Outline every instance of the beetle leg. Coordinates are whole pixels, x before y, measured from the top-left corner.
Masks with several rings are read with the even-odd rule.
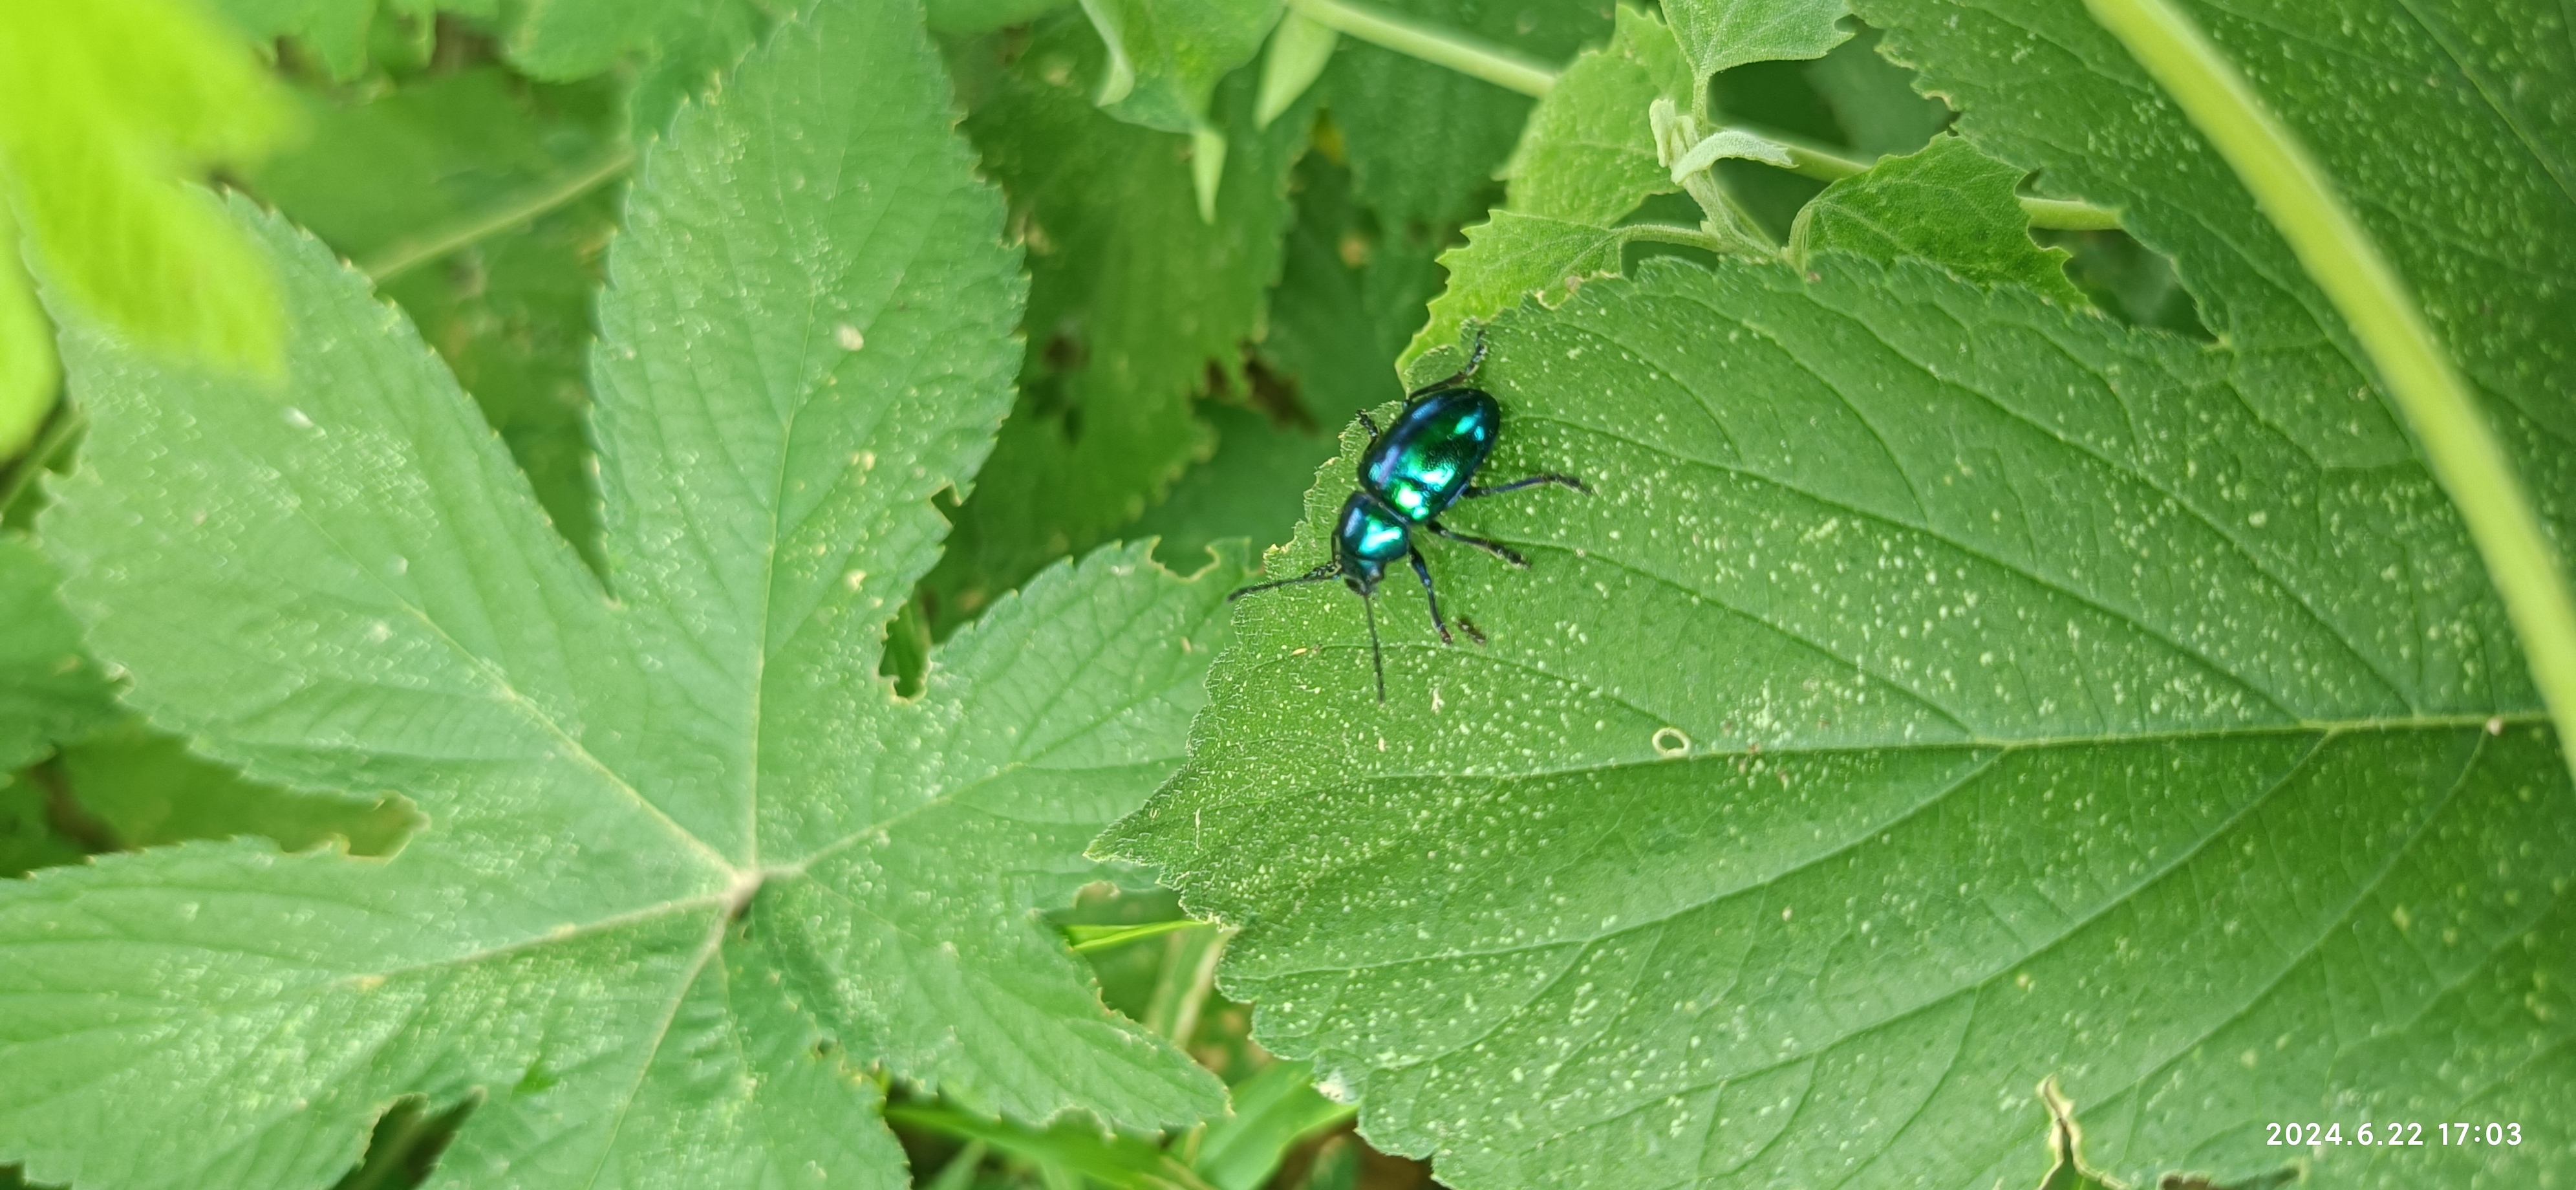
[[[1470,486],[1462,492],[1462,498],[1479,498],[1503,494],[1543,485],[1561,486],[1590,495],[1591,489],[1578,478],[1570,475],[1546,473],[1491,487]]]
[[[1408,401],[1426,394],[1461,386],[1479,370],[1488,350],[1484,327],[1479,326],[1477,334],[1468,363],[1462,370],[1448,377],[1422,386],[1407,393]]]
[[[1409,548],[1409,557],[1412,567],[1420,578],[1425,589],[1431,617],[1444,644],[1454,644],[1454,638],[1440,611],[1433,580],[1425,559],[1417,547]]]
[[[1228,603],[1245,595],[1292,585],[1324,581],[1339,576],[1341,564],[1336,560],[1319,566],[1300,576],[1253,585],[1235,590],[1227,596]]]
[[[1358,412],[1358,418],[1369,433],[1370,445],[1373,446],[1382,435],[1382,431],[1370,413],[1365,410]]]
[[[1425,527],[1438,536],[1478,548],[1516,567],[1526,569],[1531,565],[1524,557],[1501,543],[1488,539],[1454,532],[1434,520],[1425,523]]]

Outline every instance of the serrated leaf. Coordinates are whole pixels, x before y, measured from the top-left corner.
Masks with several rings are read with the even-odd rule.
[[[1429,320],[1407,349],[1407,358],[1459,341],[1470,321],[1482,321],[1531,297],[1547,305],[1557,304],[1588,280],[1618,273],[1627,236],[1621,229],[1497,209],[1486,223],[1466,229],[1467,244],[1444,253],[1440,261],[1449,273],[1448,285],[1429,305]]]
[[[1790,246],[1793,260],[1803,262],[1822,251],[1843,251],[1887,262],[1910,258],[1931,262],[1977,284],[2020,284],[2073,309],[2089,304],[2064,271],[2069,252],[2033,243],[2017,194],[2025,172],[1992,159],[1958,137],[1939,137],[1915,154],[1884,159],[1867,171],[1835,182],[1799,211]]]
[[[2256,16],[2184,5],[2312,153],[2413,292],[2483,402],[2543,515],[2564,535],[2576,529],[2576,404],[2564,399],[2576,386],[2576,289],[2554,280],[2576,273],[2576,194],[2572,194],[2564,96],[2576,91],[2576,64],[2542,30],[2566,27],[2565,11],[2544,0],[2419,4],[2369,0],[2347,6],[2265,5]],[[1860,15],[1889,31],[1885,50],[1962,110],[1960,131],[1995,157],[2039,172],[2038,189],[2121,211],[2123,227],[2169,257],[2213,334],[2234,345],[2239,387],[2325,461],[2364,467],[2414,456],[2398,415],[2373,389],[2358,345],[2228,168],[2127,54],[2079,5],[2017,0],[1971,11],[1923,0],[1860,0]]]
[[[1377,705],[1360,607],[1347,591],[1316,585],[1245,600],[1182,775],[1098,846],[1161,866],[1193,913],[1239,925],[1222,986],[1264,1006],[1257,1039],[1358,1095],[1373,1144],[1427,1156],[1460,1188],[1565,1185],[1603,1167],[1638,1185],[2036,1185],[2048,1167],[2042,1078],[2089,1106],[2092,1161],[2136,1183],[2182,1168],[2223,1181],[2276,1170],[2262,1120],[2492,1117],[2527,1121],[2519,1150],[2311,1150],[2315,1184],[2537,1183],[2566,1173],[2576,959],[2576,793],[2471,544],[2435,483],[2410,461],[2356,471],[2320,463],[2236,384],[2224,353],[1938,273],[1823,254],[1803,273],[1763,263],[1665,263],[1497,321],[1480,383],[1505,401],[1506,433],[1488,475],[1574,471],[1597,496],[1545,490],[1457,507],[1446,523],[1512,543],[1535,564],[1518,572],[1465,549],[1434,550],[1444,609],[1479,623],[1491,644],[1441,648],[1409,591],[1383,600],[1388,702]],[[1348,481],[1327,472],[1280,574],[1310,566]]]
[[[1580,55],[1539,102],[1504,174],[1510,185],[1510,208],[1526,214],[1605,225],[1619,221],[1649,195],[1679,190],[1659,156],[1647,110],[1658,97],[1687,102],[1692,82],[1671,31],[1654,15],[1622,7],[1614,35],[1607,47]]]
[[[275,146],[292,128],[291,111],[245,47],[177,0],[95,0],[74,4],[22,3],[0,8],[0,185],[17,213],[30,261],[41,265],[58,295],[148,346],[255,373],[276,368],[281,331],[274,283],[255,252],[212,206],[181,188],[178,181],[217,166],[249,162]],[[25,418],[29,389],[0,395],[0,408]],[[10,451],[6,426],[0,426],[0,455]],[[0,291],[14,287],[0,269]],[[14,333],[27,334],[22,310]]]
[[[744,55],[768,28],[791,12],[810,7],[810,0],[528,0],[516,8],[504,41],[510,63],[534,78],[565,82],[598,75],[624,62],[633,62],[632,122],[639,135],[657,135],[683,100],[700,93]]]
[[[1088,548],[1134,520],[1212,447],[1208,428],[1192,415],[1192,396],[1210,388],[1241,386],[1243,352],[1261,334],[1265,293],[1279,274],[1289,172],[1307,137],[1305,121],[1291,116],[1257,132],[1249,119],[1251,79],[1237,75],[1219,97],[1232,142],[1213,224],[1199,219],[1184,138],[1113,120],[1090,103],[1090,84],[1101,68],[1100,42],[1080,21],[1060,18],[1043,29],[966,122],[987,170],[1011,195],[1014,226],[1030,245],[1031,291],[1019,404],[957,518],[958,532],[930,585],[940,596],[937,621],[951,626],[1053,558]]]
[[[1839,22],[1851,12],[1847,0],[1667,0],[1665,12],[1691,65],[1696,84],[1703,87],[1712,76],[1749,62],[1819,59],[1852,36]]]
[[[1209,107],[1218,81],[1253,58],[1282,11],[1282,0],[1082,0],[1082,7],[1108,51],[1098,99],[1100,105],[1123,121],[1168,132],[1189,133],[1214,127]]]
[[[400,304],[508,443],[556,526],[597,564],[597,514],[584,414],[590,404],[586,367],[602,255],[615,226],[619,186],[601,168],[628,158],[616,136],[624,121],[604,87],[534,86],[495,67],[479,67],[393,90],[363,105],[317,110],[310,140],[251,175],[255,192],[349,257],[377,268],[381,289]],[[456,227],[486,225],[495,212],[526,209],[532,196],[555,197],[584,182],[595,188],[518,226],[423,261],[421,243],[445,243]]]
[[[79,626],[59,602],[60,573],[29,539],[16,532],[0,532],[0,774],[14,771],[44,757],[57,742],[79,739],[113,721],[118,714],[113,687],[83,652]]]
[[[41,1182],[319,1187],[355,1164],[371,1123],[395,1099],[484,1097],[441,1162],[441,1185],[901,1185],[902,1153],[870,1115],[880,1095],[867,1067],[993,1111],[1040,1120],[1077,1106],[1137,1128],[1193,1122],[1221,1103],[1214,1081],[1165,1044],[1109,1015],[1063,943],[1032,914],[1092,876],[1080,843],[1170,771],[1233,571],[1178,581],[1130,547],[1049,572],[936,653],[923,697],[900,702],[875,672],[885,623],[938,548],[930,493],[970,475],[1007,403],[1020,282],[997,195],[977,182],[917,8],[845,2],[788,26],[646,157],[602,305],[598,424],[615,603],[548,526],[499,443],[419,341],[319,244],[237,206],[285,280],[292,329],[282,389],[170,365],[72,320],[66,357],[98,423],[48,531],[97,652],[133,673],[132,703],[254,779],[336,793],[401,792],[431,824],[388,861],[233,842],[113,857],[0,888],[0,1151]]]
[[[1452,227],[1472,219],[1484,205],[1475,199],[1489,188],[1520,138],[1534,101],[1460,72],[1346,38],[1316,87],[1339,132],[1362,202],[1377,211],[1389,232],[1421,233],[1435,247]],[[1425,26],[1472,35],[1545,63],[1570,62],[1585,44],[1605,41],[1613,29],[1612,0],[1553,0],[1545,4],[1505,5],[1472,0],[1373,0],[1372,5]]]

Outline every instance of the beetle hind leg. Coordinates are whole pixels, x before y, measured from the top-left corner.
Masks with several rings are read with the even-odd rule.
[[[1508,483],[1489,487],[1470,486],[1462,492],[1461,498],[1474,499],[1504,494],[1544,485],[1562,486],[1588,495],[1592,491],[1579,477],[1555,473],[1544,473]]]
[[[1528,560],[1511,548],[1493,540],[1452,531],[1435,520],[1424,523],[1427,529],[1440,537],[1482,550],[1517,568],[1526,569],[1530,567]]]

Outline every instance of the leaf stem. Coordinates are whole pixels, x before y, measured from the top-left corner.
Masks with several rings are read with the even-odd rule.
[[[2094,18],[2123,43],[2226,159],[2308,272],[2341,313],[2407,418],[2430,465],[2463,517],[2523,645],[2535,683],[2559,733],[2563,757],[2576,769],[2576,660],[2576,608],[2544,530],[2506,454],[2402,279],[2336,192],[2321,166],[2200,28],[2167,0],[2085,0]]]
[[[1838,181],[1865,171],[1873,164],[1847,156],[1825,146],[1788,133],[1749,124],[1728,126],[1773,142],[1787,150],[1793,162],[1787,172],[1828,182]],[[2121,227],[2119,213],[2076,200],[2021,196],[2017,200],[2032,227],[2053,230],[2107,230]]]
[[[1070,943],[1070,949],[1076,953],[1084,953],[1115,948],[1139,940],[1212,924],[1186,918],[1128,927],[1117,928]],[[1076,931],[1087,927],[1071,927]]]
[[[1556,81],[1558,71],[1509,49],[1451,30],[1441,29],[1344,0],[1287,0],[1287,8],[1311,21],[1363,41],[1448,68],[1525,95],[1537,97],[1546,95]]]
[[[1715,253],[1726,254],[1735,247],[1703,229],[1669,224],[1635,224],[1621,226],[1613,229],[1626,240],[1662,243],[1702,249]]]
[[[377,283],[385,282],[419,265],[441,257],[567,205],[627,171],[637,158],[633,146],[620,144],[587,167],[525,190],[488,209],[410,238],[396,241],[358,264]]]

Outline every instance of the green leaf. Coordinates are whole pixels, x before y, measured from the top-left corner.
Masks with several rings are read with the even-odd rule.
[[[1660,161],[1647,110],[1656,98],[1688,99],[1692,82],[1671,31],[1653,15],[1622,8],[1609,46],[1580,55],[1539,103],[1504,175],[1510,182],[1510,209],[1532,215],[1605,225],[1619,221],[1649,195],[1679,191],[1665,163]]]
[[[322,1186],[352,1166],[384,1105],[414,1095],[438,1110],[481,1094],[439,1176],[473,1186],[902,1184],[902,1153],[870,1116],[881,1092],[870,1068],[993,1112],[1040,1121],[1077,1106],[1135,1128],[1187,1124],[1218,1107],[1218,1086],[1171,1047],[1106,1012],[1077,960],[1034,914],[1095,875],[1079,847],[1173,767],[1235,567],[1182,582],[1129,547],[1050,571],[936,652],[923,696],[899,701],[876,671],[885,622],[937,551],[932,493],[971,474],[1008,402],[1020,282],[998,195],[977,182],[917,9],[854,1],[788,26],[646,157],[600,311],[598,431],[615,602],[551,530],[491,432],[415,336],[321,245],[240,208],[285,282],[291,326],[286,380],[274,391],[157,359],[71,319],[67,365],[99,415],[83,464],[47,525],[95,651],[133,674],[132,704],[253,779],[315,792],[409,797],[431,824],[386,861],[233,841],[118,856],[0,888],[0,1152],[43,1182]]]
[[[379,0],[211,0],[209,6],[228,18],[237,29],[257,42],[291,36],[313,50],[333,79],[344,82],[356,78],[367,69],[370,35],[378,14]],[[384,11],[424,25],[444,11],[487,20],[499,14],[498,0],[384,0]]]
[[[1404,392],[1393,363],[1423,317],[1424,302],[1439,291],[1440,279],[1430,251],[1407,234],[1381,235],[1353,198],[1350,174],[1318,153],[1301,159],[1293,189],[1298,215],[1285,244],[1281,280],[1269,295],[1268,328],[1258,351],[1267,368],[1248,376],[1257,407],[1215,404],[1205,410],[1219,440],[1213,456],[1186,472],[1166,496],[1127,531],[1134,537],[1159,536],[1158,556],[1173,566],[1195,566],[1205,547],[1224,538],[1249,537],[1254,552],[1288,542],[1317,468],[1337,452],[1339,431],[1358,411],[1398,399]]]
[[[533,85],[498,66],[485,64],[400,86],[354,106],[307,100],[307,140],[246,173],[248,187],[353,260],[380,258],[424,232],[518,205],[523,195],[558,188],[619,148],[620,123],[603,86],[571,87]]]
[[[1100,42],[1077,21],[1060,20],[1043,29],[966,122],[987,170],[1011,195],[1014,225],[1030,246],[1031,290],[1019,404],[957,518],[958,532],[931,583],[942,628],[958,622],[1053,558],[1090,547],[1136,519],[1213,446],[1208,428],[1192,415],[1192,396],[1208,388],[1242,386],[1245,347],[1260,336],[1266,291],[1279,275],[1289,172],[1307,137],[1306,121],[1291,117],[1256,132],[1249,119],[1251,80],[1238,75],[1219,96],[1233,146],[1212,225],[1198,218],[1184,138],[1112,120],[1089,101],[1087,82],[1100,70]]]
[[[13,4],[0,9],[0,195],[14,206],[29,256],[58,296],[149,347],[259,374],[278,367],[281,329],[275,286],[259,257],[213,205],[179,185],[179,179],[256,159],[287,136],[293,115],[245,47],[177,0],[96,0],[77,4]],[[10,453],[25,431],[32,388],[0,392],[1,454]],[[22,339],[32,331],[23,308],[12,305],[7,333]],[[39,356],[18,365],[20,386],[41,380]],[[10,270],[0,270],[0,294],[17,291]]]
[[[46,790],[28,781],[0,776],[0,879],[14,878],[36,869],[78,862],[88,852],[80,843],[54,828]],[[0,1188],[17,1185],[5,1172],[0,1172]]]
[[[2191,6],[2202,26],[2309,148],[2422,302],[2427,317],[2478,391],[2542,512],[2564,539],[2576,528],[2576,368],[2576,288],[2544,280],[2576,274],[2576,212],[2566,139],[2550,99],[2576,89],[2576,68],[2531,31],[2564,25],[2564,12],[2544,0],[2423,5],[2371,0],[2349,10],[2290,5],[2257,20]],[[2038,172],[2041,191],[2121,210],[2123,227],[2169,257],[2213,334],[2232,345],[2237,383],[2269,418],[2330,463],[2366,467],[2414,457],[2400,418],[2372,387],[2361,350],[2226,164],[2166,100],[2123,48],[2078,6],[2015,0],[1971,11],[1913,0],[1860,0],[1861,16],[1889,30],[1885,49],[1963,111],[1958,129],[1994,157]]]
[[[286,852],[304,851],[335,840],[352,855],[388,856],[424,824],[417,811],[398,795],[367,799],[297,793],[254,784],[233,771],[190,754],[182,741],[151,733],[138,722],[130,720],[63,748],[60,763],[65,783],[84,811],[96,816],[123,848],[146,848],[194,840],[256,835],[273,840]]]
[[[1082,8],[1108,49],[1098,100],[1101,106],[1124,121],[1168,132],[1189,133],[1214,128],[1210,105],[1219,80],[1251,60],[1281,14],[1281,0],[1082,0]]]
[[[2020,284],[2073,309],[2089,304],[2065,273],[2068,251],[2036,245],[2016,196],[2025,172],[1989,158],[1960,137],[1941,137],[1913,155],[1884,159],[1866,172],[1835,182],[1799,212],[1790,244],[1793,259],[1803,263],[1822,251],[1845,251],[1886,262],[1909,258],[1933,262],[1976,284]]]
[[[1210,1126],[1201,1141],[1194,1167],[1216,1190],[1256,1190],[1268,1183],[1290,1149],[1311,1134],[1347,1121],[1356,1110],[1314,1092],[1311,1067],[1305,1062],[1276,1062],[1231,1089],[1232,1114]]]
[[[999,1152],[1082,1179],[1075,1185],[1103,1185],[1118,1190],[1157,1190],[1186,1185],[1187,1171],[1157,1145],[1139,1137],[1110,1134],[1069,1122],[1041,1130],[1016,1125],[1010,1121],[975,1115],[944,1103],[903,1104],[887,1108],[887,1119],[949,1137],[986,1145]]]
[[[1762,263],[1649,264],[1550,311],[1524,308],[1497,321],[1480,384],[1504,399],[1508,429],[1487,473],[1577,472],[1598,495],[1545,490],[1453,509],[1450,526],[1506,540],[1535,564],[1518,572],[1465,549],[1432,549],[1444,609],[1479,623],[1491,644],[1445,648],[1393,584],[1382,609],[1388,702],[1377,704],[1359,601],[1328,585],[1246,599],[1183,773],[1097,847],[1161,867],[1194,914],[1238,926],[1224,986],[1264,1006],[1258,1040],[1359,1097],[1373,1144],[1435,1159],[1445,1182],[1467,1188],[1565,1185],[1605,1167],[1640,1185],[2036,1185],[2048,1168],[2043,1077],[2088,1106],[2090,1159],[2134,1184],[2185,1168],[2222,1182],[2277,1170],[2265,1119],[2525,1120],[2521,1149],[2311,1150],[2317,1185],[2532,1184],[2565,1173],[2576,983],[2576,793],[2461,523],[2420,465],[2331,466],[2269,422],[2223,353],[1907,263],[1889,267],[1826,252],[1800,272]],[[1325,475],[1277,575],[1311,566],[1347,479]]]
[[[1550,306],[1560,303],[1589,279],[1618,274],[1628,234],[1617,228],[1497,209],[1488,222],[1466,229],[1467,244],[1444,253],[1440,261],[1450,274],[1447,287],[1429,305],[1429,320],[1407,349],[1408,360],[1434,348],[1459,343],[1468,322],[1483,321],[1530,298]]]
[[[928,0],[928,26],[936,33],[955,36],[965,36],[985,33],[1028,22],[1057,9],[1070,6],[1075,0]]]
[[[1282,15],[1265,53],[1255,116],[1256,124],[1265,128],[1301,98],[1329,64],[1339,38],[1335,30],[1293,10]]]
[[[1622,8],[1611,44],[1579,55],[1534,112],[1511,163],[1509,207],[1466,229],[1466,244],[1444,252],[1439,261],[1449,274],[1448,286],[1429,305],[1429,320],[1408,345],[1405,360],[1458,341],[1466,323],[1488,318],[1532,295],[1551,305],[1588,278],[1618,273],[1630,234],[1614,227],[1650,196],[1681,189],[1660,155],[1650,110],[1656,101],[1687,94],[1690,82],[1671,31],[1653,16]]]
[[[57,397],[60,375],[50,324],[46,321],[18,254],[20,239],[6,199],[0,199],[0,459],[15,458],[34,438]]]
[[[1696,85],[1703,88],[1713,75],[1752,62],[1822,58],[1852,35],[1839,22],[1851,12],[1847,0],[1667,0],[1666,13],[1690,63]]]
[[[255,191],[350,258],[374,263],[384,292],[396,300],[455,372],[528,474],[550,519],[597,566],[597,514],[584,415],[590,400],[586,369],[602,255],[615,228],[617,191],[600,168],[628,158],[617,137],[623,117],[604,87],[532,86],[494,67],[480,67],[400,88],[360,106],[318,109],[310,142],[252,174]],[[442,253],[428,246],[455,244],[457,228],[491,230],[495,211],[531,217]]]
[[[14,532],[0,532],[0,774],[17,770],[46,756],[58,742],[80,739],[117,717],[114,688],[83,651],[79,627],[59,601],[60,572],[27,538]]]
[[[1513,151],[1532,110],[1531,99],[1447,68],[1346,38],[1316,87],[1338,130],[1363,203],[1377,211],[1388,231],[1417,234],[1436,247],[1449,229],[1472,218],[1485,206],[1479,200]],[[1570,61],[1585,44],[1605,41],[1612,31],[1612,0],[1563,0],[1527,5],[1490,4],[1475,0],[1371,0],[1371,5],[1428,26],[1470,34],[1547,62]]]
[[[517,7],[504,42],[509,63],[533,77],[553,81],[572,81],[600,74],[624,62],[633,62],[632,121],[639,134],[659,134],[683,99],[703,93],[783,15],[810,6],[803,0],[527,0]]]

